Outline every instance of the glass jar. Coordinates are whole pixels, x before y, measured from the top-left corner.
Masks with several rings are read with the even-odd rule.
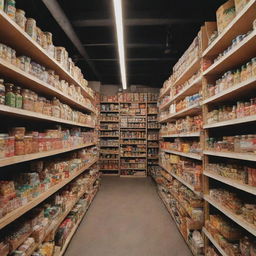
[[[28,35],[34,40],[36,40],[36,23],[35,19],[29,18],[26,21],[25,30]]]
[[[26,19],[25,15],[25,11],[20,9],[17,9],[16,12],[15,19],[17,24],[24,30],[25,30]]]
[[[243,65],[241,69],[241,82],[245,81],[246,79],[247,81],[247,72],[246,65]]]
[[[241,77],[240,69],[236,69],[236,70],[233,75],[233,81],[234,85],[240,83],[241,78],[240,75]]]
[[[15,142],[15,154],[16,156],[20,155],[24,155],[25,153],[25,146],[24,139],[16,139]]]
[[[23,105],[22,101],[21,88],[19,87],[15,87],[15,95],[16,99],[15,102],[15,106],[16,108],[20,108],[21,109],[22,107],[22,103]]]
[[[255,77],[256,75],[256,57],[251,60],[252,66],[252,76]]]
[[[30,94],[28,89],[23,89],[22,92],[23,103],[22,108],[26,110],[31,110],[31,105]]]
[[[4,156],[9,157],[11,157],[15,155],[15,140],[14,136],[8,136],[8,134],[6,134],[6,152],[5,150],[6,155]]]
[[[247,62],[246,65],[247,75],[247,79],[250,79],[252,76],[252,62]]]
[[[15,4],[16,4],[15,0],[6,0],[5,3],[5,13],[13,20],[15,20],[15,15],[16,9]]]
[[[0,79],[0,104],[3,104],[4,106],[5,102],[5,89],[4,80],[2,79]]]
[[[32,143],[33,141],[33,137],[31,136],[25,136],[24,139],[24,145],[25,149],[24,153],[26,154],[30,154],[33,153],[33,147]]]
[[[15,107],[16,102],[15,104],[16,99],[15,94],[13,91],[13,89],[14,85],[9,83],[6,83],[5,86],[6,91],[5,100],[5,105],[12,107]]]
[[[15,139],[23,139],[25,135],[25,127],[15,127],[11,129],[10,132],[11,136],[14,136]]]
[[[52,103],[52,116],[57,117],[55,118],[60,118],[60,101],[55,97],[54,96]]]
[[[0,0],[0,10],[4,10],[4,0]]]

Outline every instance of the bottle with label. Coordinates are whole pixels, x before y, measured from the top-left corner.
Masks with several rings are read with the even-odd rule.
[[[4,80],[2,79],[0,79],[0,104],[5,104],[5,89]]]
[[[15,105],[16,108],[20,108],[21,110],[22,106],[23,103],[22,100],[23,99],[21,93],[21,88],[17,86],[16,88],[15,86],[15,98],[16,96]]]
[[[15,94],[13,91],[13,89],[14,85],[10,83],[6,83],[5,86],[6,89],[5,102],[6,105],[11,107],[15,107],[15,106],[16,102],[15,104],[16,99]]]

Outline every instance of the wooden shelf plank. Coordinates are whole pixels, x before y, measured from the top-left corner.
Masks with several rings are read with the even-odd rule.
[[[255,87],[256,77],[253,77],[249,79],[231,87],[215,95],[204,100],[203,99],[203,104],[215,103],[219,103],[224,101],[237,98],[244,94],[252,91]]]
[[[101,110],[100,112],[103,113],[119,113],[119,111],[112,110],[106,111]]]
[[[166,104],[159,108],[160,111],[162,111],[168,108],[172,103],[173,102],[181,99],[186,97],[187,96],[195,94],[197,92],[199,92],[201,86],[202,80],[202,76],[197,77],[192,83],[186,86],[177,94],[166,103]]]
[[[256,236],[256,226],[251,224],[247,222],[240,216],[234,213],[230,210],[224,206],[217,202],[208,195],[204,195],[204,199],[209,203],[220,211],[232,220],[249,232],[253,235]]]
[[[0,73],[7,77],[9,77],[11,80],[24,85],[32,90],[34,90],[48,95],[55,96],[62,101],[73,107],[75,107],[81,110],[84,110],[89,111],[94,113],[97,111],[96,110],[75,101],[73,98],[50,85],[34,76],[25,72],[13,65],[9,63],[2,59],[0,59]],[[0,21],[1,19],[1,10],[0,12]],[[1,20],[0,23],[1,25]]]
[[[2,218],[0,220],[0,229],[1,229],[9,224],[36,206],[42,202],[50,196],[59,190],[78,176],[91,166],[99,160],[97,158],[90,162],[90,163],[73,174],[67,179],[64,180],[58,184],[50,188],[45,192],[41,194],[37,197],[29,202],[25,205],[20,207],[9,213]]]
[[[0,114],[2,114],[13,117],[26,118],[26,119],[39,120],[51,121],[53,122],[67,124],[75,126],[91,128],[95,128],[95,126],[78,123],[76,122],[63,119],[50,116],[35,112],[21,109],[11,107],[3,105],[0,105]]]
[[[250,0],[248,4],[245,7],[229,24],[224,30],[208,47],[203,53],[203,57],[207,57],[217,55],[222,52],[226,49],[232,44],[232,40],[238,35],[247,33],[251,28],[253,22],[255,18],[255,13],[256,1],[254,0]]]
[[[68,236],[67,237],[67,238],[62,248],[61,249],[60,253],[55,256],[63,256],[69,244],[72,239],[72,238],[77,230],[80,224],[87,212],[91,204],[92,200],[87,208],[80,218],[72,229]],[[96,193],[95,193],[92,199],[93,200],[95,197]]]
[[[211,124],[204,125],[203,127],[204,129],[215,128],[219,127],[235,125],[244,123],[255,122],[256,120],[256,115],[252,115],[250,116],[245,117],[241,118],[240,118],[224,121]]]
[[[256,187],[251,186],[246,184],[238,183],[236,180],[219,175],[209,171],[204,171],[203,174],[208,177],[212,178],[221,182],[229,185],[236,188],[252,194],[255,195],[256,195]]]
[[[165,170],[171,175],[179,181],[184,185],[187,187],[197,195],[197,196],[202,197],[202,193],[198,191],[195,190],[194,186],[185,181],[180,177],[169,170],[160,164],[158,165]]]
[[[195,132],[191,133],[185,133],[175,134],[165,135],[159,136],[162,138],[172,138],[181,137],[179,138],[186,137],[200,137],[200,132]]]
[[[167,117],[164,118],[158,121],[161,123],[167,122],[172,120],[176,120],[178,118],[190,115],[194,115],[200,113],[202,111],[201,107],[198,103],[196,104],[195,104],[187,108],[173,114],[171,114]]]
[[[119,120],[115,121],[110,120],[108,121],[100,120],[100,123],[119,123]]]
[[[43,152],[36,153],[18,156],[9,157],[1,159],[0,160],[0,167],[11,165],[28,161],[42,158],[55,155],[64,153],[75,150],[83,148],[88,147],[95,145],[95,143],[87,143],[89,144],[84,144],[79,146],[68,148],[55,150]]]
[[[228,256],[225,252],[220,246],[217,242],[212,236],[206,229],[206,228],[203,227],[203,231],[206,236],[211,242],[215,247],[221,254],[223,256]]]
[[[147,158],[146,154],[145,156],[124,156],[120,155],[120,158]]]
[[[255,162],[256,160],[256,154],[252,153],[243,153],[227,152],[222,152],[206,150],[203,153],[206,155],[208,155],[222,157],[229,158],[242,160],[253,161]]]
[[[202,156],[198,154],[194,153],[187,153],[179,152],[174,150],[160,149],[164,152],[173,154],[183,156],[189,158],[190,158],[198,160],[202,160]]]
[[[93,100],[93,97],[89,94],[88,94],[84,87],[69,74],[55,59],[51,58],[47,52],[38,44],[23,30],[0,9],[0,28],[6,28],[1,30],[1,38],[2,42],[12,47],[17,51],[22,53],[30,57],[35,61],[44,66],[55,71],[60,77],[60,78],[64,79],[70,83],[81,87],[81,92],[82,90],[83,95]]]
[[[226,72],[226,71],[242,65],[254,56],[255,56],[256,50],[255,52],[256,36],[256,32],[255,30],[236,46],[231,49],[227,54],[211,65],[203,74],[204,76],[209,75],[214,75]]]

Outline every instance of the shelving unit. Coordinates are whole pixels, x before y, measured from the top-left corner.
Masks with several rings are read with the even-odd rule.
[[[103,96],[101,97],[100,108],[101,117],[100,124],[100,140],[101,138],[100,147],[100,168],[103,175],[120,175],[120,161],[119,138],[120,134],[119,119],[120,106],[118,101],[113,101],[111,97]],[[108,148],[116,149],[117,153],[113,153],[105,149]],[[106,145],[102,145],[102,143],[107,144],[111,141],[111,143],[115,142],[115,145],[109,145],[109,147]]]
[[[203,73],[203,109],[205,137],[204,153],[204,170],[203,175],[205,207],[205,216],[206,224],[210,219],[211,215],[217,212],[220,216],[224,216],[232,223],[238,224],[244,234],[256,236],[256,226],[247,222],[244,218],[242,214],[238,215],[226,205],[224,205],[211,196],[214,191],[222,189],[227,192],[231,192],[238,197],[242,198],[240,207],[243,211],[244,204],[251,198],[251,203],[255,205],[255,201],[256,189],[255,185],[248,184],[248,180],[250,175],[249,170],[246,166],[253,166],[256,160],[256,154],[248,152],[240,152],[233,147],[229,150],[217,149],[213,146],[211,146],[210,141],[216,138],[220,141],[226,136],[230,137],[256,133],[254,128],[256,119],[254,115],[242,116],[238,116],[224,120],[219,118],[213,122],[209,122],[210,115],[215,109],[217,112],[226,105],[236,105],[236,102],[240,102],[249,101],[250,97],[255,97],[255,76],[249,76],[244,81],[234,82],[213,95],[209,93],[209,89],[208,84],[215,84],[218,79],[227,71],[239,68],[255,56],[256,51],[252,48],[256,39],[252,24],[256,17],[255,13],[256,1],[250,0],[246,5],[227,26],[224,30],[203,52],[203,59],[212,63]],[[222,248],[207,229],[205,224],[203,231],[205,235],[205,242],[206,246],[212,243],[215,248],[224,256],[229,255],[223,246]],[[235,171],[238,164],[247,177],[244,181],[240,180],[236,176],[232,177],[230,167],[231,162]],[[216,61],[215,59],[219,54],[224,52],[228,47],[232,45],[232,40],[241,34],[245,34],[251,30],[253,31],[241,41],[234,45],[220,57]],[[218,165],[222,168],[226,168],[226,174],[219,174]],[[213,32],[210,29],[209,33]],[[239,243],[239,240],[235,242]]]
[[[2,55],[0,61],[0,79],[4,78],[5,82],[13,83],[15,87],[18,86],[30,92],[25,100],[30,101],[32,111],[26,109],[24,100],[25,94],[20,95],[22,103],[21,108],[9,107],[7,101],[0,108],[0,114],[2,123],[1,132],[0,180],[9,180],[16,194],[9,197],[4,197],[5,203],[1,207],[0,229],[3,231],[3,235],[11,236],[15,226],[23,225],[27,221],[31,221],[31,213],[39,207],[43,216],[45,212],[41,208],[49,197],[53,198],[61,190],[66,189],[75,184],[77,178],[81,177],[89,168],[99,176],[97,168],[98,156],[93,150],[97,143],[97,137],[95,132],[97,120],[97,110],[95,106],[95,93],[87,86],[87,82],[83,77],[80,72],[69,59],[70,66],[63,64],[55,59],[31,37],[4,12],[0,10],[1,43],[13,49],[11,60]],[[44,231],[42,241],[38,242],[26,252],[26,256],[32,255],[51,233],[54,233],[82,196],[88,192],[84,191],[66,205],[67,207]],[[46,164],[55,165],[55,176],[53,180],[49,169],[48,179],[40,180],[39,176],[44,170]],[[28,66],[26,72],[22,70],[22,66],[16,59],[15,50],[18,56],[27,56],[32,62]],[[48,107],[49,111],[34,112],[36,103],[40,104],[37,96],[41,97],[42,109]],[[35,236],[31,233],[19,238],[19,245],[11,249],[16,249],[25,242],[28,237]],[[28,171],[35,176],[30,181],[22,182],[22,175],[28,175]],[[72,234],[68,240],[67,245],[83,217],[82,216],[72,230]],[[17,126],[16,130],[22,130],[19,135],[11,129]],[[32,70],[34,64],[40,66],[36,71]],[[51,102],[55,97],[59,100],[55,105]],[[38,76],[42,70],[46,70],[44,76]],[[58,256],[63,255],[66,248],[65,246]],[[32,169],[32,165],[36,165],[36,171]],[[24,188],[25,183],[31,189]],[[32,92],[36,94],[32,100]],[[66,169],[65,173],[59,166]],[[85,133],[91,136],[85,138]],[[58,130],[53,126],[58,125]],[[53,112],[59,111],[59,115]],[[19,173],[13,173],[18,169]],[[18,95],[14,94],[15,100]],[[1,242],[6,238],[2,237]],[[76,122],[72,120],[82,120]],[[24,149],[19,151],[19,147]]]

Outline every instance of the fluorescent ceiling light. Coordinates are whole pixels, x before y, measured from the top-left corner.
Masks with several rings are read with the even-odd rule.
[[[122,0],[113,0],[115,17],[116,29],[118,44],[119,62],[120,66],[121,78],[123,89],[127,89],[126,72],[125,61],[124,42],[123,24],[122,9]]]

